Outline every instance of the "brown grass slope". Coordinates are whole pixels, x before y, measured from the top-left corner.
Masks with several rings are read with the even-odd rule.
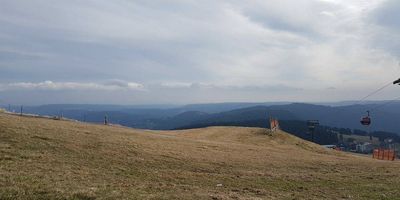
[[[149,131],[107,126],[15,116],[0,114],[0,199],[395,199],[400,197],[400,162],[379,161],[368,158],[330,151],[282,132],[270,135],[266,129],[251,128],[217,127],[179,131]]]

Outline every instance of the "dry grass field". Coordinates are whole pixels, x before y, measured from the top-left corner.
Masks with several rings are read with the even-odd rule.
[[[400,199],[400,162],[379,161],[366,157],[347,154],[326,149],[282,132],[271,134],[265,129],[253,128],[219,127],[179,131],[150,131],[64,121],[15,116],[0,113],[0,199]]]

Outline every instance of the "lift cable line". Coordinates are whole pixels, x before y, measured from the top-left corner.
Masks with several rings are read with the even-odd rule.
[[[372,136],[370,130],[371,119],[370,116],[370,111],[372,111],[387,105],[399,99],[400,99],[400,97],[399,97],[387,102],[386,102],[382,104],[379,104],[371,108],[370,106],[366,106],[370,108],[367,112],[367,116],[363,117],[360,122],[361,124],[367,127],[368,131],[367,131],[370,138],[370,140],[372,140]],[[358,104],[366,99],[371,96],[375,94],[384,89],[390,85],[394,84],[399,84],[400,86],[400,78],[396,80],[387,84],[371,93],[366,96],[356,103]]]
[[[362,98],[356,103],[354,104],[358,104],[362,102],[373,95],[374,95],[379,92],[391,85],[394,84],[395,84],[396,81],[399,81],[398,84],[399,82],[400,84],[400,79],[397,80],[393,82],[391,82],[385,85],[374,91],[370,93],[364,97]]]
[[[382,104],[379,104],[373,107],[368,107],[370,108],[369,111],[374,111],[380,108],[395,102],[395,101],[400,100],[400,97],[397,97],[393,99],[386,102]],[[387,87],[389,86],[387,85],[386,85],[382,87],[372,93],[371,93],[358,102],[358,103],[373,95]],[[400,78],[394,81],[390,84],[389,85],[393,84],[394,85],[398,84],[399,86],[400,84]]]
[[[360,123],[367,128],[367,132],[370,137],[371,141],[372,140],[372,136],[370,130],[370,126],[372,121],[371,119],[370,112],[372,111],[376,111],[377,109],[387,105],[394,102],[395,101],[400,99],[400,97],[394,99],[389,101],[382,104],[379,104],[373,107],[366,105],[364,106],[369,110],[366,110],[367,115],[361,118]],[[396,79],[396,80],[392,82],[392,81],[373,91],[365,96],[355,103],[355,105],[359,104],[364,101],[368,98],[374,95],[388,87],[393,84],[393,85],[398,84],[400,85],[400,78]],[[338,111],[343,109],[341,109],[335,111],[338,112],[340,112]]]

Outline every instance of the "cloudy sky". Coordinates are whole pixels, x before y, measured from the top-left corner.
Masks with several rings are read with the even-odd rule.
[[[99,103],[122,104],[150,104],[169,103],[178,104],[208,102],[244,102],[292,101],[307,102],[357,100],[378,88],[400,77],[400,1],[396,0],[256,0],[250,1],[228,0],[171,0],[167,1],[149,0],[0,0],[0,103],[40,104],[51,103]],[[400,87],[391,86],[370,99],[392,99],[400,96]]]

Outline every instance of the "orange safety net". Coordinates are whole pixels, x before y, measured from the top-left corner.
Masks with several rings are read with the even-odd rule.
[[[396,156],[396,154],[395,150],[387,149],[374,149],[373,154],[373,158],[381,160],[385,160],[394,161]]]

